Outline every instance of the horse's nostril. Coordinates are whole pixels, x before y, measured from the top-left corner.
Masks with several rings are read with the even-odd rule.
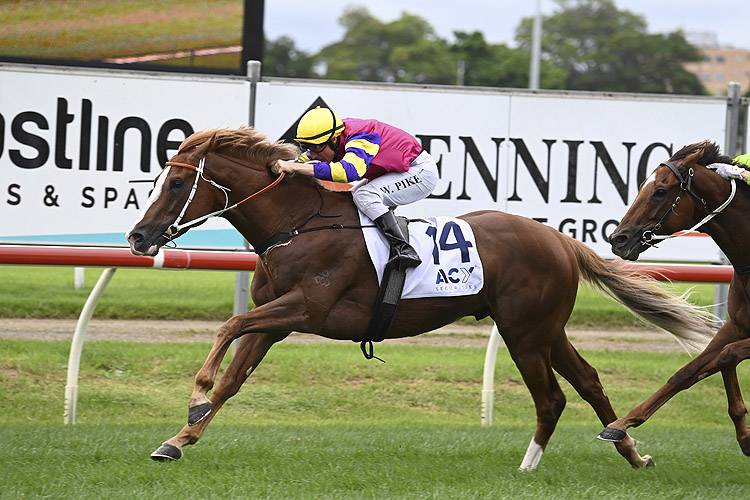
[[[614,233],[609,236],[609,240],[610,244],[618,246],[620,246],[627,242],[627,236],[621,233],[619,234]]]
[[[143,236],[139,233],[131,233],[127,238],[129,242],[136,243],[140,242],[143,238]]]

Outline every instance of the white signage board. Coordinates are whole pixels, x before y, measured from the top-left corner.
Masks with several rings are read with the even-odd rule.
[[[496,209],[536,219],[586,243],[604,257],[613,257],[606,239],[634,199],[641,181],[661,162],[685,145],[707,139],[723,144],[726,104],[721,98],[687,98],[636,95],[513,91],[440,87],[347,85],[312,82],[267,81],[258,85],[256,125],[274,138],[281,137],[312,104],[322,101],[343,117],[374,118],[397,126],[417,136],[440,166],[440,181],[431,198],[398,209],[398,213],[412,217],[459,214],[477,210]],[[709,237],[684,237],[663,242],[658,249],[650,249],[642,257],[649,260],[718,262],[721,253]]]
[[[0,242],[108,245],[126,245],[124,234],[134,221],[147,199],[155,177],[183,140],[194,131],[223,126],[237,127],[248,122],[250,86],[246,78],[192,76],[0,64],[0,228]],[[215,219],[180,238],[179,246],[243,248],[243,238],[222,219]]]
[[[635,197],[640,181],[663,160],[686,144],[708,139],[722,144],[727,103],[721,98],[558,92],[315,81],[270,79],[257,84],[255,125],[273,140],[285,135],[310,106],[321,101],[345,117],[376,118],[414,133],[438,162],[441,180],[431,198],[398,210],[409,217],[456,215],[476,210],[496,209],[534,218],[584,242],[606,257],[613,257],[606,239]],[[182,140],[193,131],[218,127],[236,127],[248,122],[251,86],[247,78],[164,74],[0,64],[0,242],[125,245],[124,235],[148,197],[152,181]],[[647,251],[644,260],[718,262],[719,250],[708,237],[684,237],[662,243],[661,248]],[[179,246],[205,248],[242,248],[242,237],[222,219],[215,219],[179,238]]]

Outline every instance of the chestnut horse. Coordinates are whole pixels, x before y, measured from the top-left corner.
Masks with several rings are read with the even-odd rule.
[[[662,239],[682,230],[700,230],[710,235],[734,266],[734,273],[728,297],[728,321],[723,325],[703,352],[672,376],[664,386],[622,418],[609,424],[599,437],[607,442],[628,438],[625,432],[628,428],[642,424],[674,395],[708,376],[721,371],[729,404],[729,414],[735,426],[737,440],[744,454],[750,457],[750,431],[745,421],[746,409],[737,379],[736,368],[739,362],[750,357],[750,230],[744,230],[750,209],[750,191],[744,182],[728,181],[706,166],[715,163],[732,163],[732,158],[721,154],[716,144],[705,141],[684,147],[667,161],[660,164],[641,186],[639,194],[610,238],[613,252],[625,259],[636,260],[642,252]]]
[[[217,411],[241,387],[271,347],[294,331],[312,333],[332,339],[363,341],[378,292],[377,276],[367,250],[351,192],[331,192],[311,178],[276,176],[271,168],[278,159],[295,159],[296,146],[271,142],[251,128],[209,130],[189,136],[155,181],[154,191],[127,236],[134,255],[155,255],[162,245],[212,216],[224,216],[260,254],[251,287],[253,310],[229,319],[221,328],[202,368],[198,371],[189,405],[187,426],[152,453],[155,460],[177,460],[183,455],[183,446],[196,443]],[[617,418],[594,369],[580,355],[567,338],[564,328],[575,302],[579,279],[586,280],[614,296],[636,313],[687,342],[706,345],[711,335],[710,320],[689,304],[653,286],[643,276],[624,269],[623,264],[605,261],[583,244],[533,220],[495,211],[480,211],[461,216],[472,227],[484,271],[484,286],[476,295],[402,300],[388,338],[408,337],[431,331],[465,316],[493,318],[533,398],[537,415],[536,431],[520,468],[535,469],[566,403],[553,371],[561,374],[592,407],[603,425]],[[638,455],[633,439],[626,437],[615,447],[635,468],[652,464],[650,457]],[[222,360],[232,341],[240,339],[234,356],[209,398]]]

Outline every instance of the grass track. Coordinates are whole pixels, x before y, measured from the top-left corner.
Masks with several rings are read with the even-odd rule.
[[[611,446],[594,439],[601,427],[590,408],[562,381],[569,402],[538,471],[529,474],[516,471],[535,426],[534,405],[506,351],[500,350],[496,372],[496,425],[482,429],[479,413],[483,349],[392,345],[378,346],[386,364],[363,360],[355,343],[277,345],[242,390],[221,411],[200,442],[175,464],[151,463],[148,454],[183,425],[193,374],[208,352],[208,344],[149,344],[91,341],[84,351],[80,385],[79,424],[71,427],[62,425],[62,401],[68,343],[0,339],[0,385],[5,389],[4,424],[0,429],[0,485],[0,498],[100,498],[133,500],[143,498],[301,498],[344,499],[375,498],[626,499],[745,498],[747,461],[734,441],[720,378],[714,376],[679,395],[632,435],[641,441],[640,451],[655,456],[657,469],[633,471]],[[583,354],[598,370],[616,409],[622,413],[647,396],[688,359],[687,355],[620,352],[589,352]],[[740,381],[746,388],[750,382],[747,370],[740,366]]]
[[[224,320],[232,315],[236,273],[211,271],[131,269],[125,268],[117,271],[96,309],[94,317],[100,319],[201,319]],[[60,267],[0,266],[0,318],[77,318],[90,292],[101,273],[101,269],[90,268],[85,271],[85,286],[81,291],[73,288],[73,269]],[[609,328],[643,326],[629,311],[604,295],[584,285],[580,287],[578,298],[569,324]],[[667,286],[678,295],[693,287],[695,294],[690,299],[697,304],[707,306],[713,302],[714,286],[707,284],[696,285],[678,284]],[[466,322],[473,322],[474,318],[466,318]]]
[[[237,499],[371,499],[599,499],[720,499],[745,497],[747,459],[727,441],[725,431],[683,428],[677,431],[651,429],[649,449],[656,454],[656,469],[631,470],[610,446],[592,439],[598,427],[568,424],[557,431],[538,471],[524,474],[516,470],[529,438],[529,429],[510,425],[483,428],[476,426],[359,424],[330,426],[297,424],[293,425],[217,425],[210,429],[204,441],[178,463],[156,463],[146,459],[155,438],[172,432],[167,425],[80,425],[70,429],[57,425],[33,426],[13,424],[0,430],[6,472],[13,474],[13,482],[4,482],[1,498],[149,499],[160,498]]]

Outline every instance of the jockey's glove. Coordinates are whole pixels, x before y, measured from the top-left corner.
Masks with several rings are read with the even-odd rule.
[[[721,163],[716,165],[716,173],[717,173],[726,179],[732,179],[732,178],[744,181],[744,179],[741,174],[746,171],[746,170],[738,166],[727,164]]]

